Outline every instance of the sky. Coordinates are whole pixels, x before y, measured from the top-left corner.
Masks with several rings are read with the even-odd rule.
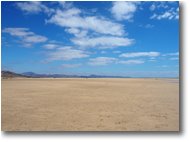
[[[1,42],[2,65],[2,70],[10,70],[18,73],[29,72],[52,74],[57,74],[90,75],[92,74],[101,75],[128,76],[133,77],[179,77],[179,2],[126,2],[128,1],[116,2],[89,2],[85,1],[81,2],[37,2],[33,1],[29,2],[4,2],[1,3],[1,15],[2,21],[1,30],[2,44]]]

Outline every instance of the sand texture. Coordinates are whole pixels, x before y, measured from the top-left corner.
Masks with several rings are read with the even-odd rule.
[[[119,79],[86,79],[82,78],[58,79],[26,79],[19,78],[15,79],[2,79],[2,130],[5,131],[179,131],[179,83],[178,79],[137,79],[133,78]]]

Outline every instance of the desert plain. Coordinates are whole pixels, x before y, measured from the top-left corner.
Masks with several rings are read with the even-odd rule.
[[[60,79],[46,78],[15,78],[13,79],[2,79],[2,93],[2,119],[1,126],[2,131],[179,131],[179,79],[166,79],[144,78],[91,78],[87,79],[83,78],[64,78]]]

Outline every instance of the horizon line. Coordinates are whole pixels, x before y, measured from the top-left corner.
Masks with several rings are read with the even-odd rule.
[[[166,77],[168,76],[164,77],[160,76],[161,77],[151,76],[153,77],[147,76],[129,76],[125,75],[127,76],[113,75],[104,75],[96,74],[82,75],[72,74],[68,75],[70,74],[58,73],[45,73],[47,74],[43,73],[38,73],[30,71],[32,72],[30,73],[33,73],[37,75],[61,75],[72,76],[76,76],[75,78],[89,78],[87,77],[94,78],[180,78],[179,76],[175,77]],[[7,70],[1,70],[1,72],[3,71],[7,71],[18,74],[25,75],[22,73],[28,73],[26,72],[18,73],[18,72]],[[74,77],[46,77],[49,78],[72,78]],[[35,77],[29,76],[27,77],[36,78],[47,78],[45,77]],[[89,77],[94,75],[94,76],[98,76],[96,77]]]

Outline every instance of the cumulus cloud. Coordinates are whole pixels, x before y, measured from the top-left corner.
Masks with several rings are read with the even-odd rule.
[[[73,48],[69,46],[65,46],[65,47],[58,48],[54,51],[52,51],[47,53],[48,59],[48,61],[63,60],[67,60],[76,59],[89,57],[88,53],[82,50],[77,49],[73,49]]]
[[[138,2],[131,2],[119,1],[115,1],[117,2],[113,2],[113,5],[111,9],[111,12],[116,19],[117,20],[131,20],[133,18],[135,11],[136,13],[137,7]]]
[[[84,30],[89,30],[102,34],[107,34],[120,36],[124,34],[124,30],[122,25],[111,21],[102,17],[90,16],[81,16],[81,12],[82,13],[80,9],[73,7],[72,8],[64,10],[59,10],[61,9],[56,10],[56,13],[48,20],[45,21],[48,23],[52,23],[58,25],[62,27],[69,28],[80,28]]]
[[[11,35],[12,36],[16,37],[21,41],[23,45],[27,46],[31,46],[36,43],[42,43],[47,41],[48,40],[47,37],[39,35],[36,34],[32,32],[27,28],[6,28],[1,31],[4,33],[6,33]]]
[[[96,58],[89,59],[88,65],[89,63],[89,65],[98,66],[107,65],[111,63],[113,63],[118,60],[116,58],[108,57],[98,57]]]
[[[37,1],[29,1],[27,2],[17,2],[16,5],[19,9],[27,13],[32,14],[37,14],[41,12],[43,12],[49,14],[53,12],[54,12],[54,10],[50,8],[49,8],[41,2]]]
[[[129,58],[138,57],[156,57],[160,55],[160,53],[158,52],[134,52],[130,53],[124,53],[119,56],[122,57]]]
[[[121,37],[107,36],[100,36],[102,37],[88,38],[76,38],[72,39],[73,43],[82,47],[96,47],[100,49],[106,49],[119,47],[124,46],[128,46],[134,43],[134,39],[125,38]]]
[[[69,28],[65,30],[67,32],[74,35],[79,38],[82,37],[86,37],[88,32],[87,30],[81,30],[77,28]]]

